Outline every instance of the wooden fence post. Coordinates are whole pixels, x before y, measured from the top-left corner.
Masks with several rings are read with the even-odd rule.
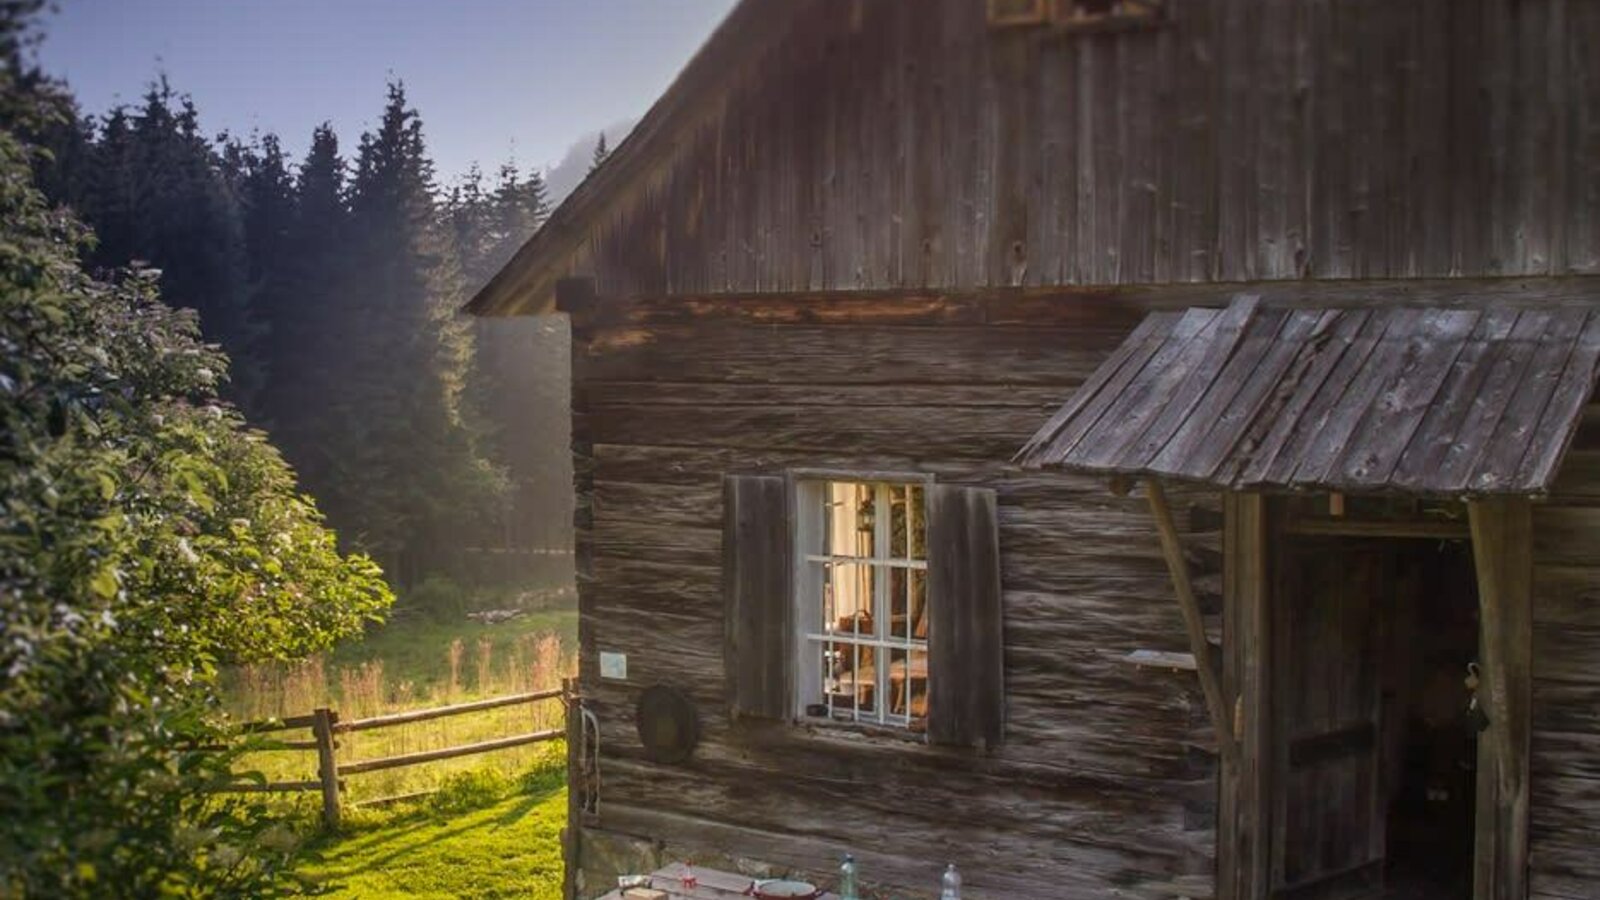
[[[319,771],[323,801],[323,816],[325,824],[331,829],[336,829],[340,822],[339,772],[337,768],[334,726],[338,720],[337,713],[327,708],[316,708],[313,713],[314,719],[313,729],[318,751]]]
[[[580,697],[577,678],[564,678],[562,689],[562,705],[565,713],[568,799],[566,824],[561,833],[563,856],[563,900],[577,900],[579,888],[578,868],[580,861],[580,841],[582,792],[586,787],[581,771],[580,757],[583,731]]]

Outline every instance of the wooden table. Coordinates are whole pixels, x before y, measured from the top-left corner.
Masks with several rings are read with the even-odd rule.
[[[698,883],[696,888],[686,891],[682,888],[681,879],[686,867],[680,863],[675,863],[651,873],[651,887],[664,891],[675,900],[727,900],[750,896],[746,893],[755,880],[747,876],[694,866],[694,873]],[[621,900],[623,893],[620,889],[603,895],[599,900]],[[838,896],[830,891],[820,895],[819,900],[839,900]]]

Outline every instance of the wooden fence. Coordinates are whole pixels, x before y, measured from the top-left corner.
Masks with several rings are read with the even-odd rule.
[[[318,757],[318,779],[235,785],[232,790],[244,792],[282,792],[321,791],[324,821],[331,827],[337,827],[340,817],[344,776],[410,766],[564,738],[567,728],[541,730],[444,748],[371,759],[339,761],[340,735],[466,714],[520,704],[529,704],[560,698],[565,703],[567,691],[557,688],[341,722],[335,709],[319,708],[308,714],[244,724],[244,733],[262,734],[310,727],[314,739],[271,741],[265,749],[315,751]]]

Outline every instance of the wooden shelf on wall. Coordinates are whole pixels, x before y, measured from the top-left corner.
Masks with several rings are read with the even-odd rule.
[[[1193,653],[1142,649],[1133,651],[1120,661],[1140,667],[1160,668],[1173,670],[1196,671],[1197,665]]]

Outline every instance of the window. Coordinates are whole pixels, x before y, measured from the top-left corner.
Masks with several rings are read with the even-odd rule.
[[[1134,29],[1160,24],[1166,19],[1166,0],[987,0],[987,18],[991,27],[1006,28],[1051,25],[1067,31],[1092,31]]]
[[[727,474],[723,480],[723,672],[730,719],[736,724],[745,720],[838,720],[907,729],[923,735],[929,744],[969,748],[993,747],[1003,739],[1005,713],[1003,616],[997,492],[987,487],[939,483],[919,476],[838,476],[813,470],[778,474]]]
[[[929,620],[926,506],[927,488],[923,483],[832,481],[800,481],[799,496],[795,637],[800,661],[795,682],[802,716],[922,730],[928,712]]]
[[[1070,30],[1090,30],[1136,28],[1157,24],[1163,21],[1165,0],[1053,0],[1051,19],[1055,25]]]

